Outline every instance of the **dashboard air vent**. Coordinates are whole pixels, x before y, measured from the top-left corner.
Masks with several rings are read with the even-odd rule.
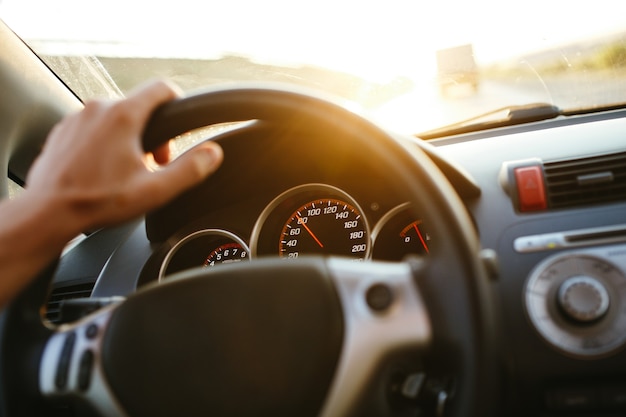
[[[548,203],[550,208],[561,208],[582,206],[620,201],[626,201],[626,152],[577,159],[556,161],[544,163],[544,171],[547,190]]]
[[[88,282],[68,286],[58,287],[53,290],[48,300],[46,314],[46,319],[52,323],[56,324],[60,324],[60,308],[61,304],[64,300],[84,298],[89,298],[94,286],[94,282]]]

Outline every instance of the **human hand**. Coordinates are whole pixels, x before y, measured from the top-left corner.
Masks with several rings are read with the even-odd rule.
[[[62,222],[70,238],[82,231],[122,222],[140,215],[163,204],[184,190],[198,183],[218,168],[223,157],[221,149],[216,143],[204,143],[193,148],[173,161],[169,161],[169,148],[166,144],[151,155],[143,152],[141,142],[141,134],[152,111],[161,104],[177,97],[177,92],[168,84],[160,81],[148,84],[131,93],[127,99],[115,102],[95,101],[87,103],[83,111],[63,119],[51,132],[42,153],[36,161],[28,175],[26,192],[42,204],[49,205],[57,223]]]

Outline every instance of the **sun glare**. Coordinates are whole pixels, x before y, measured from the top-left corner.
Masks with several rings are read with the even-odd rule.
[[[86,47],[99,48],[109,54],[130,55],[134,54],[198,58],[214,58],[226,53],[286,64],[304,62],[342,70],[381,82],[400,75],[414,79],[422,79],[435,74],[435,50],[465,43],[473,43],[477,61],[490,61],[496,56],[513,55],[523,48],[538,48],[571,37],[573,32],[586,37],[590,32],[624,26],[622,17],[605,13],[595,21],[591,15],[603,7],[584,8],[584,14],[569,7],[567,14],[555,19],[572,2],[530,0],[507,19],[494,19],[494,11],[500,16],[507,3],[491,0],[472,2],[453,0],[426,2],[415,0],[322,0],[304,3],[287,0],[231,0],[227,2],[199,2],[195,0],[178,0],[174,9],[171,3],[119,0],[110,0],[96,9],[92,3],[79,0],[1,0],[0,12],[9,18],[14,29],[27,38],[57,40],[57,47],[64,42],[80,40],[86,42]],[[539,7],[532,6],[533,2],[541,3]]]
[[[436,52],[440,49],[466,44],[472,44],[474,57],[478,66],[518,59],[521,54],[553,48],[563,43],[624,30],[626,19],[622,13],[606,13],[606,10],[622,10],[622,0],[596,0],[593,7],[584,7],[569,0],[527,0],[522,8],[497,0],[441,0],[428,2],[420,0],[320,0],[313,2],[295,2],[291,0],[233,0],[216,2],[191,0],[177,0],[175,4],[151,1],[113,0],[97,4],[82,0],[0,0],[0,16],[20,35],[44,55],[85,55],[102,57],[181,58],[215,60],[228,56],[243,57],[260,64],[291,66],[311,65],[344,72],[368,81],[370,85],[390,86],[395,93],[384,105],[370,107],[381,121],[397,126],[417,120],[429,122],[431,126],[406,126],[406,130],[434,127],[471,112],[475,114],[483,110],[471,98],[461,104],[441,97],[437,88]],[[491,109],[499,103],[489,102],[483,106]],[[490,97],[499,97],[503,94],[494,93]]]

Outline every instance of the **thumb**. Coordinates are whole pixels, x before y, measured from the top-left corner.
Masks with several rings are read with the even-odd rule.
[[[151,202],[155,205],[163,204],[180,193],[204,180],[212,173],[218,169],[223,159],[223,152],[221,147],[217,143],[211,142],[206,142],[192,148],[161,169],[151,173],[155,182],[151,183],[159,188],[156,194],[158,201]]]
[[[193,185],[203,180],[219,168],[223,159],[223,152],[221,147],[215,142],[205,142],[194,147],[185,152],[179,157],[170,163],[166,168],[170,170],[181,170],[180,174],[187,177],[189,186]],[[185,182],[181,177],[181,183]]]

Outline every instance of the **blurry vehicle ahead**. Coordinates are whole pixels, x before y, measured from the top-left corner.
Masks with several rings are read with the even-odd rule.
[[[478,70],[474,56],[473,47],[470,43],[457,46],[438,50],[436,53],[437,69],[437,76],[440,93],[444,96],[448,95],[451,87],[464,84],[470,85],[473,91],[477,91],[479,83]]]

